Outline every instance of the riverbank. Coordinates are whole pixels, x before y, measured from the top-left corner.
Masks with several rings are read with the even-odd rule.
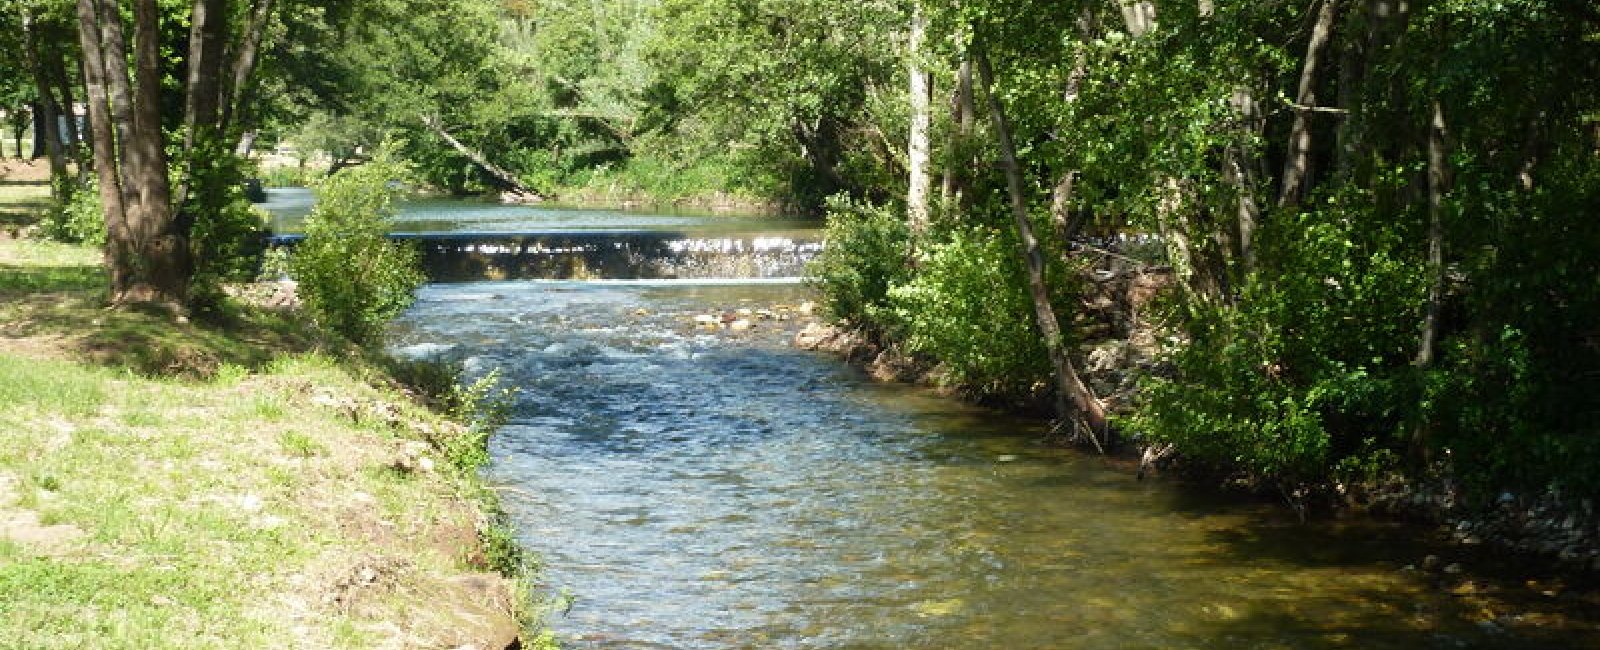
[[[1363,513],[1430,526],[1440,538],[1470,554],[1503,553],[1513,564],[1534,565],[1590,583],[1600,579],[1600,522],[1593,499],[1578,495],[1501,493],[1490,503],[1474,503],[1450,476],[1449,467],[1440,464],[1425,482],[1390,476],[1364,483],[1321,486],[1314,503],[1302,502],[1291,505],[1314,508],[1327,518]],[[1130,415],[1139,398],[1140,378],[1171,371],[1162,360],[1163,331],[1148,317],[1162,293],[1173,285],[1170,271],[1158,268],[1141,271],[1100,272],[1084,279],[1088,297],[1074,317],[1075,330],[1084,334],[1074,358],[1083,380],[1093,389],[1113,418]],[[971,400],[980,392],[953,380],[939,366],[858,329],[826,320],[808,325],[794,337],[795,347],[837,354],[880,381],[912,383]],[[1150,446],[1134,432],[1123,431],[1108,451],[1113,459],[1139,477],[1158,470],[1197,484],[1260,495],[1278,495],[1271,487],[1246,476],[1196,467],[1170,446]],[[1035,392],[981,400],[988,405],[1023,416],[1050,417],[1049,387],[1040,385]]]
[[[498,520],[496,500],[461,453],[449,453],[477,434],[428,405],[423,393],[398,381],[395,370],[311,329],[293,315],[244,305],[202,323],[103,308],[104,274],[92,249],[23,240],[0,240],[0,428],[7,440],[0,453],[0,635],[20,647],[515,647],[529,617],[525,566]]]

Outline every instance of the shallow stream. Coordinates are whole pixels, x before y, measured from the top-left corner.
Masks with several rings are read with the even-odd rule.
[[[1202,495],[1164,480],[1141,481],[1106,460],[1041,444],[1039,425],[964,405],[917,389],[873,383],[835,358],[789,347],[808,290],[793,277],[540,279],[430,284],[397,326],[392,348],[401,354],[454,356],[475,373],[498,369],[518,391],[514,420],[492,439],[490,478],[501,490],[522,542],[543,559],[543,596],[564,601],[548,622],[568,648],[1040,648],[1539,648],[1600,646],[1600,627],[1572,620],[1531,630],[1458,591],[1463,578],[1420,567],[1432,549],[1414,528],[1366,520],[1301,524],[1277,506]],[[540,209],[518,207],[504,229],[531,232],[547,226],[604,228],[610,213],[548,215]],[[728,224],[696,217],[669,227],[691,237],[725,237]],[[752,330],[706,329],[696,315],[737,314],[751,309]],[[753,312],[764,309],[790,320],[759,320]],[[1538,602],[1519,604],[1518,616],[1538,610]]]

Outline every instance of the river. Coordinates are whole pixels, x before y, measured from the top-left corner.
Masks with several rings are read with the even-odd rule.
[[[1417,528],[1362,519],[1301,524],[1275,505],[1209,495],[1164,480],[1138,481],[1112,462],[1040,443],[1038,424],[976,408],[928,392],[872,382],[831,356],[794,350],[788,345],[808,290],[794,277],[819,234],[791,221],[434,203],[404,208],[396,230],[490,234],[456,247],[459,256],[494,248],[506,233],[535,237],[584,231],[601,244],[562,251],[521,248],[521,255],[605,257],[607,233],[654,233],[670,243],[638,254],[677,257],[698,249],[704,256],[729,258],[725,274],[611,270],[555,277],[433,282],[395,325],[391,348],[397,353],[462,358],[472,373],[498,369],[517,392],[513,420],[490,441],[493,460],[489,472],[519,533],[520,541],[543,560],[540,596],[560,602],[548,622],[566,648],[1596,648],[1597,628],[1562,612],[1559,625],[1524,627],[1459,590],[1464,577],[1422,566],[1431,548]],[[751,310],[754,329],[739,331],[703,328],[694,317]],[[457,281],[453,263],[435,261],[439,272]],[[507,277],[491,260],[483,278]],[[523,270],[569,266],[510,263]],[[758,320],[762,308],[789,320]],[[1542,607],[1519,601],[1519,616]]]

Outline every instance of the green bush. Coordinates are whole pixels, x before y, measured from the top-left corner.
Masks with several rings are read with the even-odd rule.
[[[827,245],[808,269],[810,282],[821,291],[823,307],[832,316],[869,329],[889,329],[894,325],[894,312],[887,304],[890,288],[910,277],[907,262],[909,234],[902,217],[891,209],[855,202],[842,196],[830,197],[825,236]]]
[[[105,220],[96,183],[91,180],[82,186],[74,188],[67,203],[57,205],[45,212],[39,223],[41,234],[49,239],[69,243],[81,243],[97,246],[105,245],[107,237]]]
[[[273,188],[305,187],[313,183],[320,174],[320,170],[302,166],[298,167],[278,166],[263,169],[261,173],[261,180],[264,187]]]
[[[514,402],[514,391],[506,387],[498,369],[469,381],[460,360],[441,358],[389,359],[386,365],[390,375],[403,384],[420,393],[430,406],[467,427],[461,435],[431,440],[458,469],[467,472],[476,471],[489,462],[487,443],[489,435],[507,422]]]
[[[192,228],[190,245],[194,255],[195,273],[193,277],[191,301],[199,307],[214,306],[220,300],[222,284],[252,280],[261,264],[265,250],[265,233],[266,215],[245,200],[240,192],[214,213],[196,220]]]
[[[1335,206],[1323,211],[1287,216],[1261,232],[1261,257],[1272,262],[1245,285],[1237,307],[1198,305],[1187,327],[1191,340],[1170,357],[1177,371],[1170,377],[1147,377],[1143,406],[1134,418],[1134,427],[1158,441],[1170,442],[1189,458],[1215,467],[1243,471],[1256,478],[1286,487],[1325,483],[1347,470],[1370,474],[1405,451],[1405,434],[1417,411],[1416,372],[1412,365],[1419,320],[1413,310],[1424,294],[1422,269],[1402,232],[1365,229],[1364,207],[1342,208]]]
[[[387,323],[413,302],[413,291],[425,281],[419,267],[419,254],[411,247],[390,241],[385,237],[393,213],[391,181],[399,177],[404,169],[381,160],[341,171],[317,187],[318,202],[305,225],[306,238],[297,247],[289,263],[291,277],[298,282],[297,292],[308,312],[317,322],[361,345],[375,344]]]
[[[951,232],[947,242],[932,245],[920,260],[916,277],[888,292],[898,323],[902,324],[908,349],[939,362],[950,380],[985,396],[1013,398],[1028,396],[1051,380],[1052,367],[1034,321],[1033,308],[1015,239],[1010,232],[979,227]],[[1061,278],[1052,278],[1058,297],[1070,291]]]

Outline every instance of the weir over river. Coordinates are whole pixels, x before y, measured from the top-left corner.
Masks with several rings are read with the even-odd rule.
[[[396,325],[391,345],[396,354],[458,358],[475,374],[497,369],[518,393],[512,421],[493,438],[491,475],[526,547],[543,559],[541,596],[562,601],[548,623],[568,648],[1110,649],[1115,648],[1552,648],[1600,646],[1592,620],[1527,632],[1485,610],[1481,600],[1438,586],[1444,572],[1423,567],[1430,553],[1413,528],[1364,520],[1303,524],[1276,506],[1199,495],[1164,481],[1141,481],[1101,459],[1040,444],[1041,427],[902,386],[875,384],[831,356],[794,350],[787,344],[797,321],[761,320],[749,331],[699,329],[693,316],[798,305],[809,295],[796,276],[821,237],[812,225],[788,221],[515,207],[463,202],[424,202],[405,205],[396,227],[442,249],[430,262],[435,280]],[[290,232],[305,195],[274,192],[280,232]]]

